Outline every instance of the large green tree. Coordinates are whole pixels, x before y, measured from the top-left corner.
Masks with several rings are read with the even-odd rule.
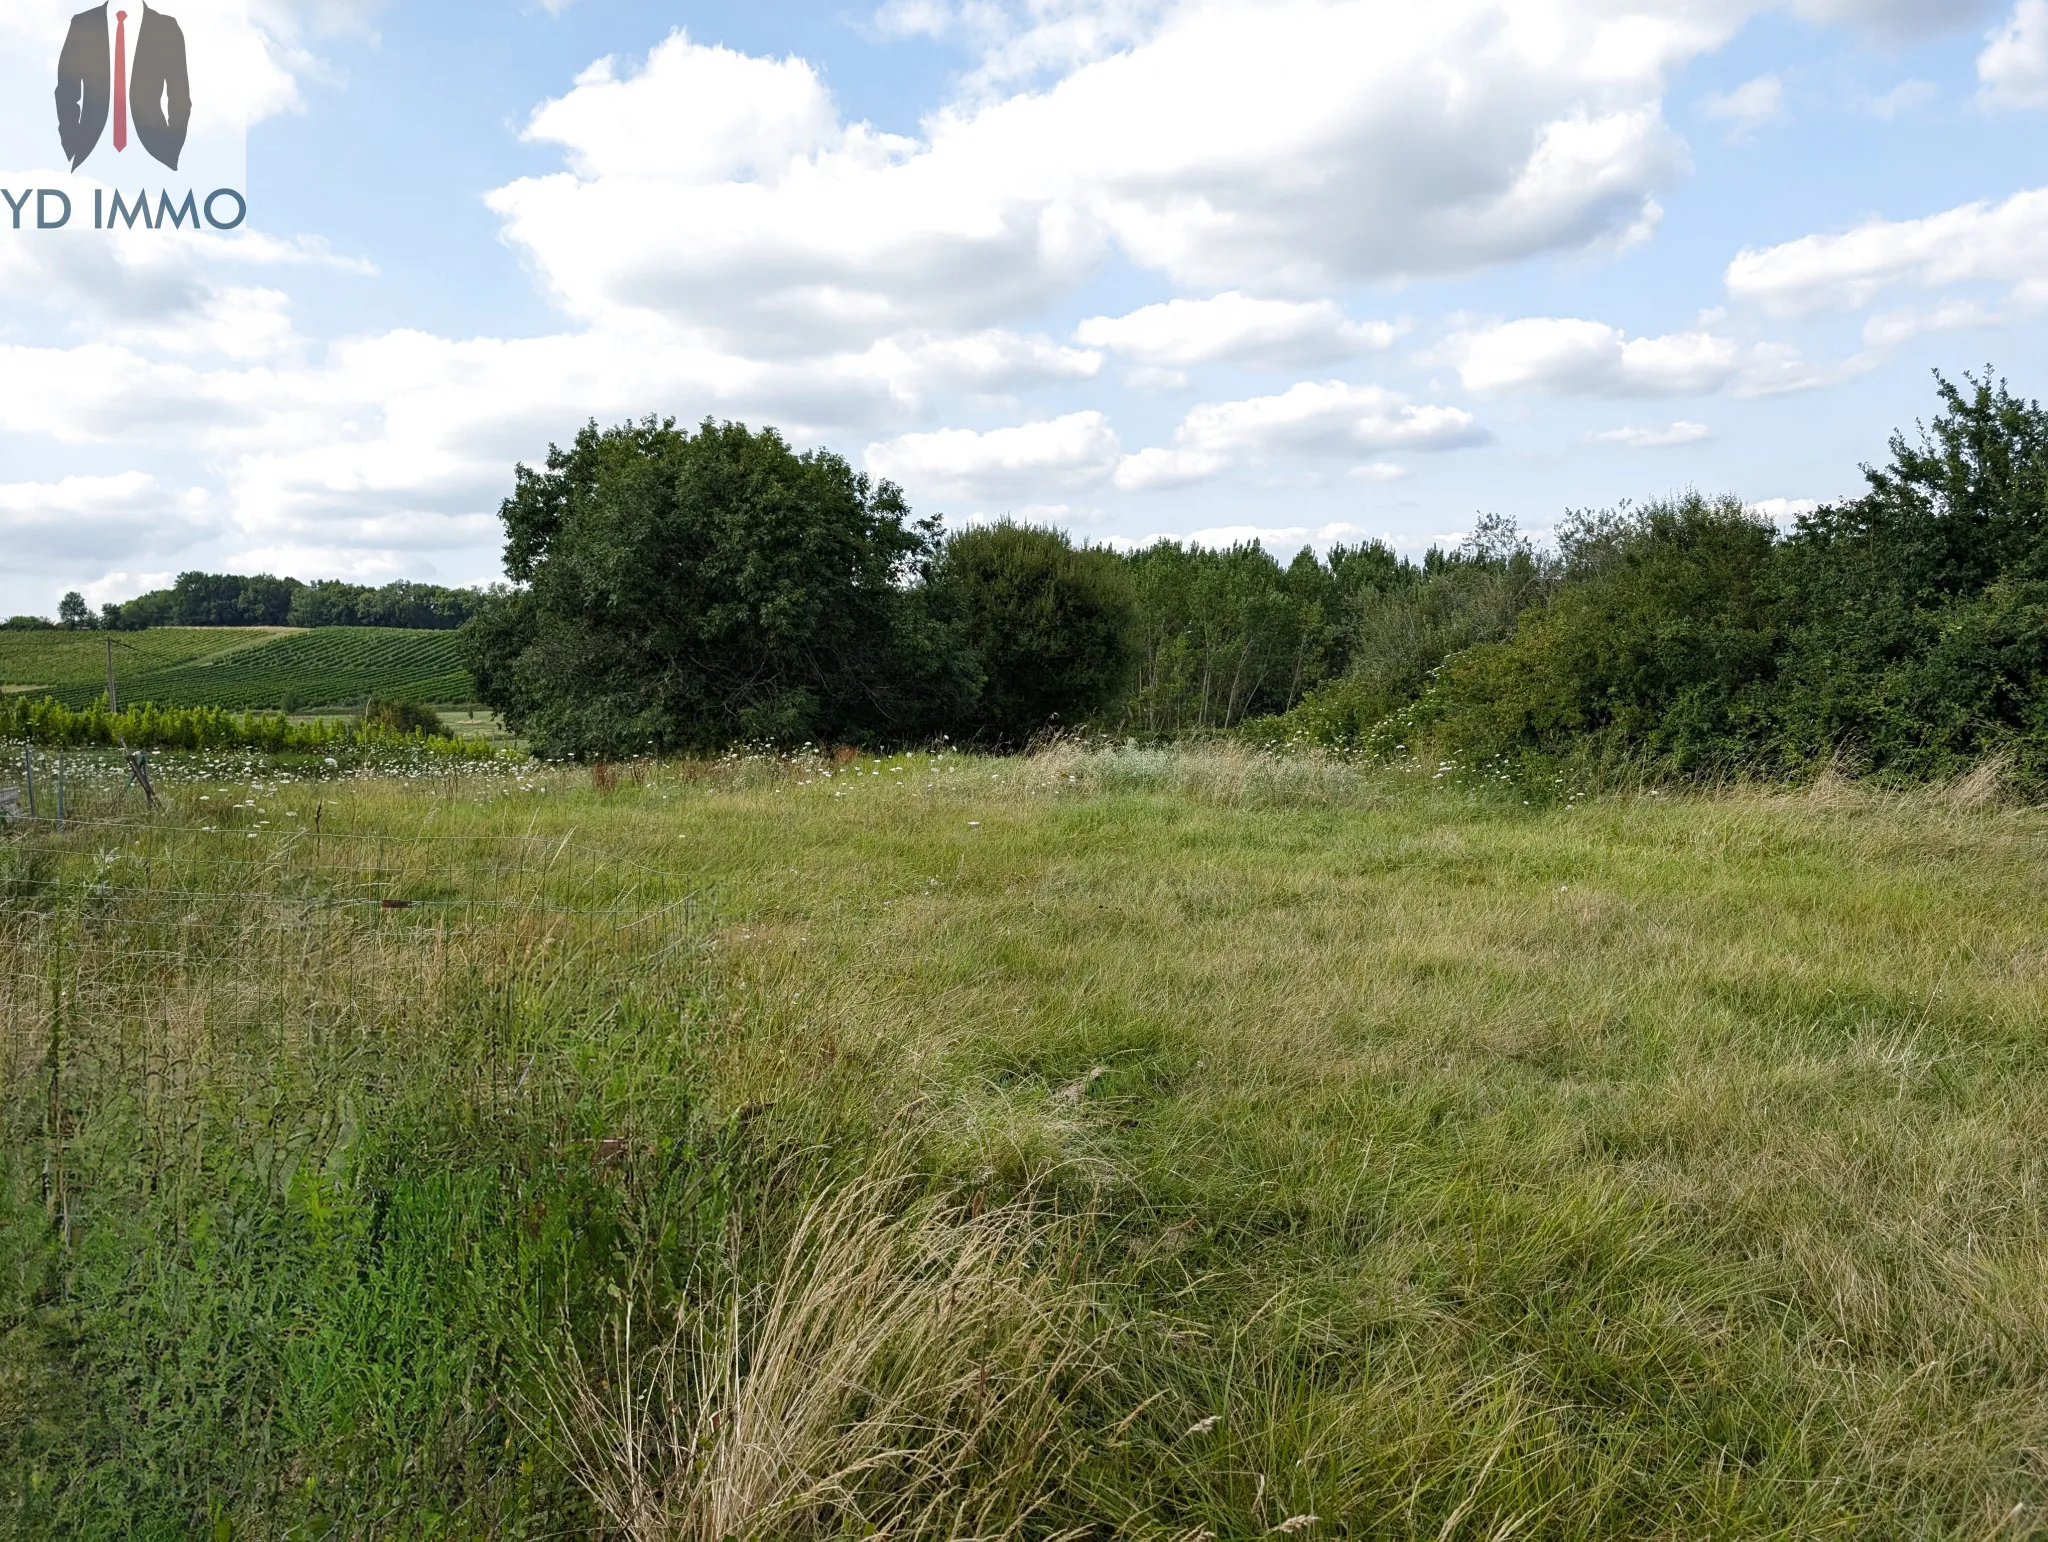
[[[479,694],[546,755],[604,755],[720,749],[736,741],[899,743],[931,734],[950,720],[972,684],[945,630],[928,616],[917,580],[936,554],[936,522],[914,520],[895,485],[872,482],[832,452],[794,453],[775,430],[706,420],[693,433],[651,418],[605,430],[589,424],[567,449],[551,447],[544,469],[516,468],[514,493],[501,507],[511,590],[496,597],[467,631]]]
[[[1108,551],[1074,547],[1064,533],[1005,522],[963,531],[948,540],[928,585],[933,612],[968,650],[978,675],[979,692],[965,725],[974,737],[993,744],[1019,746],[1047,727],[1077,726],[1096,717],[1126,690],[1135,656],[1137,610],[1134,588],[1123,561]]]

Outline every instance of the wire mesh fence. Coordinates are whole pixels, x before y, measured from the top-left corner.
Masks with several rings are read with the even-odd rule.
[[[626,998],[673,1003],[688,995],[718,923],[719,895],[680,874],[561,829],[406,830],[423,812],[417,788],[340,810],[353,826],[335,829],[316,788],[288,811],[260,791],[192,821],[193,797],[154,817],[103,768],[68,782],[66,811],[12,812],[0,830],[0,1080],[10,1140],[57,1152],[101,1110],[140,1106],[168,1086],[221,1085],[221,1063],[236,1062],[253,1085],[268,1075],[250,1058],[268,1044],[300,1066],[322,1063],[337,1043],[378,1044],[395,1067],[410,1056],[401,1039],[459,1033],[493,1002],[516,1001],[513,1018],[528,1025],[602,1013]],[[56,785],[54,765],[42,768],[38,802]]]

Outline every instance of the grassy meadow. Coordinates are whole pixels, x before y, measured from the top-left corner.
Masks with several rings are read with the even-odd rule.
[[[0,850],[0,1500],[17,1535],[74,1537],[740,1537],[2010,1538],[2048,1534],[2048,950],[2042,884],[2048,813],[2000,804],[1990,777],[1907,795],[1848,786],[1523,803],[1520,793],[1307,757],[1069,749],[1023,758],[768,759],[572,770],[510,762],[297,779],[255,760],[162,761],[163,810],[75,768],[70,823],[7,826]]]

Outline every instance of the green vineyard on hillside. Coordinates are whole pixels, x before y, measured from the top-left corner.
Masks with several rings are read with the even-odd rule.
[[[12,693],[36,686],[67,696],[74,687],[105,688],[107,634],[91,631],[52,630],[30,631],[0,630],[0,687]],[[112,634],[117,680],[137,679],[150,672],[248,649],[288,633],[277,627],[178,627]]]
[[[234,709],[347,707],[373,696],[448,703],[468,700],[472,690],[453,631],[333,627],[310,630],[219,628],[166,628],[113,636],[116,683],[121,701]],[[106,634],[87,632],[0,633],[0,683],[8,692],[46,692],[71,706],[87,705],[106,691]]]

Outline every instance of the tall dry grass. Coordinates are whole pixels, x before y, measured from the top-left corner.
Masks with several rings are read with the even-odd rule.
[[[1059,1437],[1076,1384],[1086,1376],[1085,1301],[1032,1207],[1016,1202],[975,1215],[950,1204],[902,1204],[902,1182],[873,1177],[821,1194],[806,1208],[764,1293],[747,1292],[731,1280],[711,1298],[683,1301],[653,1346],[636,1341],[635,1306],[623,1304],[604,1358],[591,1365],[569,1347],[543,1381],[536,1429],[565,1444],[573,1469],[609,1522],[633,1542],[698,1542],[853,1535],[896,1542],[1015,1538],[1027,1533],[1071,1460]]]

